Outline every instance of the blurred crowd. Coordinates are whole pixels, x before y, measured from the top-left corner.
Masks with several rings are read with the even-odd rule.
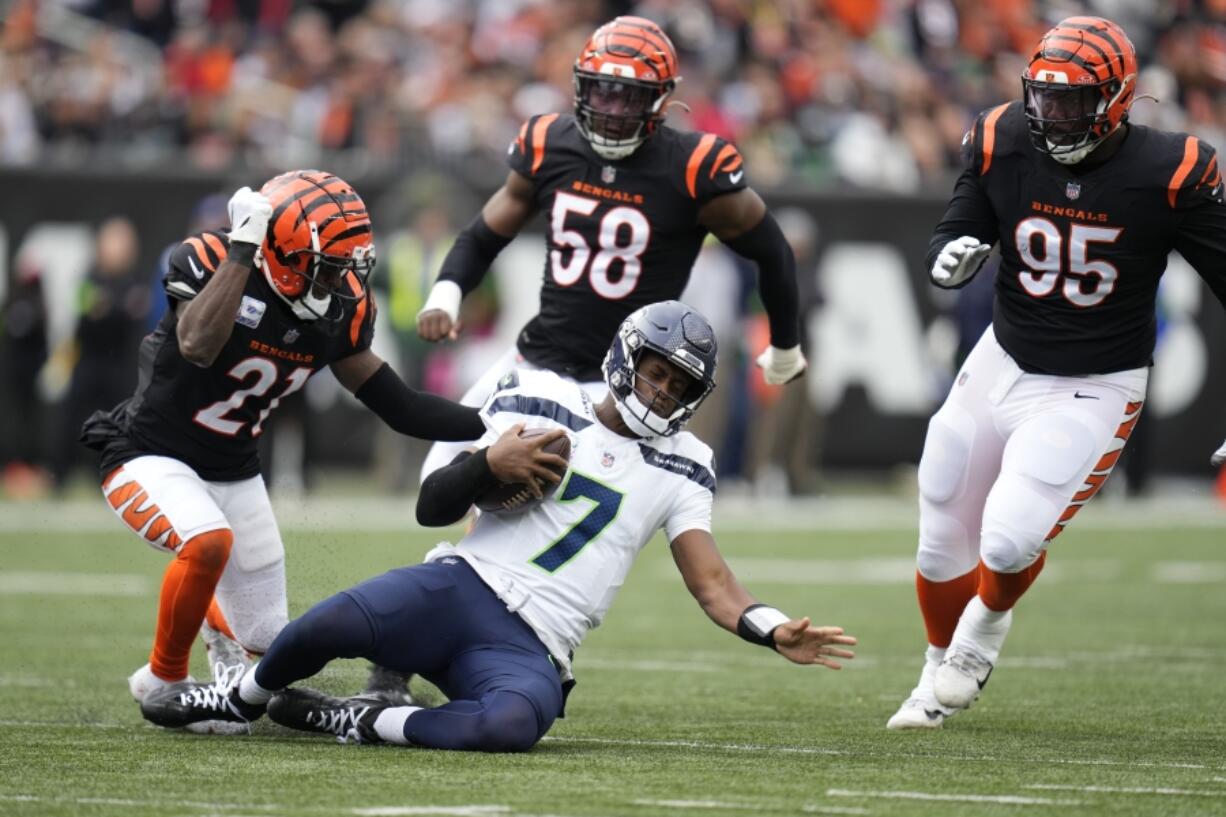
[[[0,41],[0,164],[101,162],[116,167],[275,168],[324,164],[343,172],[406,171],[425,165],[461,174],[483,187],[502,175],[501,155],[528,115],[571,108],[571,64],[593,26],[618,14],[639,14],[662,22],[680,51],[683,80],[669,121],[727,136],[739,143],[758,188],[790,183],[909,191],[946,183],[959,162],[959,142],[976,111],[1019,95],[1019,75],[1030,50],[1052,21],[1084,11],[1112,17],[1130,33],[1144,66],[1139,89],[1161,100],[1136,105],[1135,119],[1190,132],[1222,147],[1226,74],[1226,0],[564,0],[9,0]]]

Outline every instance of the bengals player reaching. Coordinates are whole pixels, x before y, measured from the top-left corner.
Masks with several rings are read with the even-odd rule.
[[[435,342],[459,337],[457,318],[462,297],[476,287],[497,255],[539,210],[547,213],[547,256],[538,314],[522,330],[516,344],[462,397],[463,404],[478,406],[492,393],[499,377],[518,365],[548,369],[581,383],[599,401],[605,390],[600,368],[609,340],[626,316],[649,303],[680,298],[705,235],[712,233],[738,254],[758,263],[760,292],[769,317],[771,342],[758,359],[769,383],[785,383],[800,376],[806,364],[801,353],[795,263],[790,247],[760,197],[747,185],[742,157],[734,146],[713,134],[678,132],[663,123],[678,80],[676,51],[657,24],[640,17],[619,17],[595,30],[574,65],[575,114],[552,113],[529,118],[509,148],[509,171],[505,182],[457,239],[417,320],[420,337]],[[423,476],[450,462],[465,446],[435,444],[423,468]]]
[[[892,729],[937,727],[977,699],[997,660],[1012,621],[1012,609],[1042,570],[1048,547],[1109,476],[1142,410],[1155,340],[1155,296],[1170,251],[1178,250],[1226,304],[1226,209],[1216,151],[1196,137],[1128,124],[1128,111],[1136,96],[1137,62],[1133,46],[1119,26],[1099,17],[1066,18],[1043,37],[1022,76],[1023,99],[982,113],[964,141],[969,161],[930,243],[927,258],[935,285],[960,287],[974,275],[996,243],[1002,259],[995,280],[994,320],[962,367],[944,404],[931,419],[918,472],[920,508],[916,587],[929,645],[919,683],[886,726]]]
[[[375,263],[371,223],[364,202],[348,183],[320,171],[294,171],[271,179],[258,193],[242,187],[229,201],[230,233],[207,232],[188,238],[173,252],[164,285],[171,307],[140,349],[138,391],[109,412],[97,412],[84,424],[82,441],[101,453],[102,492],[120,519],[149,545],[174,556],[162,583],[154,645],[149,661],[129,678],[130,691],[138,701],[154,689],[186,679],[191,644],[205,619],[251,653],[262,653],[287,621],[284,548],[259,470],[257,440],[271,411],[326,365],[343,385],[398,432],[429,439],[466,440],[485,431],[476,411],[432,395],[414,392],[371,349],[375,310],[366,285]],[[532,475],[550,479],[534,467],[534,444],[525,440],[514,457],[499,465],[509,481]]]

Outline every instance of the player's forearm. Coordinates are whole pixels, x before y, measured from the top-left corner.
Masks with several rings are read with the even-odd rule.
[[[946,210],[931,237],[925,261],[925,270],[931,270],[938,256],[949,241],[964,236],[972,236],[989,245],[995,244],[998,238],[997,220],[990,201],[984,193],[973,170],[966,170],[959,178]]]
[[[476,408],[462,405],[435,395],[412,389],[385,363],[354,392],[356,397],[391,428],[401,434],[422,439],[448,441],[464,441],[478,439],[486,431]]]
[[[226,258],[204,288],[179,312],[176,331],[180,351],[185,360],[205,368],[212,364],[231,335],[235,320],[253,263],[255,246],[234,241]]]
[[[690,587],[691,592],[706,615],[716,624],[729,632],[736,633],[739,617],[746,607],[757,602],[746,590],[726,566],[721,572],[705,577],[702,582]]]
[[[774,218],[767,212],[756,226],[735,238],[725,241],[728,247],[743,257],[755,262],[758,267],[758,288],[767,313],[770,329],[771,345],[780,349],[790,349],[799,345],[801,336],[799,321],[799,299],[795,258],[791,248]]]
[[[444,260],[438,277],[438,281],[449,281],[455,283],[465,295],[478,286],[496,257],[513,238],[495,232],[489,225],[482,214],[478,214],[459,235]]]

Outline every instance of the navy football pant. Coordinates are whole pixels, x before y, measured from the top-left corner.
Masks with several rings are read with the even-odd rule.
[[[522,751],[530,748],[547,732],[564,705],[560,679],[546,648],[523,619],[509,610],[461,558],[395,569],[324,600],[283,629],[256,668],[255,681],[265,689],[278,690],[317,673],[335,658],[364,658],[391,670],[422,675],[441,689],[451,700],[442,706],[413,713],[406,721],[405,736],[411,743],[432,748],[489,751]]]

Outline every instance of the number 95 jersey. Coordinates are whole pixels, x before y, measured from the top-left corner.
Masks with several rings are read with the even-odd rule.
[[[628,438],[612,432],[596,418],[590,399],[577,384],[545,370],[517,370],[506,376],[480,412],[489,430],[476,445],[486,447],[512,426],[523,422],[528,428],[567,429],[573,446],[569,469],[555,494],[519,513],[482,513],[471,532],[455,547],[442,545],[427,555],[426,561],[457,555],[466,559],[492,590],[527,621],[558,661],[565,664],[588,630],[600,624],[639,552],[661,528],[670,542],[689,529],[709,531],[715,482],[712,450],[687,431],[655,439]]]
[[[102,475],[138,455],[170,456],[189,465],[206,481],[239,481],[259,474],[258,441],[268,417],[285,397],[301,389],[310,376],[325,366],[371,346],[375,308],[369,296],[345,304],[339,320],[304,321],[296,317],[259,270],[251,269],[230,335],[213,364],[204,368],[188,362],[179,351],[176,313],[201,292],[228,254],[228,239],[224,233],[208,232],[188,238],[173,252],[163,285],[172,305],[154,332],[144,338],[140,347],[138,387],[134,396],[108,412],[98,412],[86,422],[82,440],[102,453]],[[355,294],[361,290],[351,272],[348,284]]]
[[[967,234],[989,244],[999,241],[1001,264],[995,280],[994,331],[1001,346],[1028,372],[1071,376],[1109,373],[1149,366],[1156,338],[1156,292],[1170,252],[1176,249],[1205,278],[1220,300],[1226,297],[1226,221],[1221,174],[1214,149],[1195,137],[1131,124],[1115,154],[1094,165],[1094,153],[1079,165],[1064,166],[1034,148],[1020,101],[983,112],[963,141],[968,163],[956,185],[951,202],[929,245],[928,270],[947,241]]]
[[[737,148],[714,135],[679,131],[662,125],[630,156],[614,162],[600,158],[579,131],[572,115],[549,114],[530,118],[509,148],[509,168],[531,181],[535,207],[547,217],[547,253],[538,313],[521,332],[517,347],[530,363],[588,382],[601,380],[599,365],[622,320],[640,306],[681,297],[707,231],[698,224],[698,211],[714,197],[746,188],[745,169]]]

